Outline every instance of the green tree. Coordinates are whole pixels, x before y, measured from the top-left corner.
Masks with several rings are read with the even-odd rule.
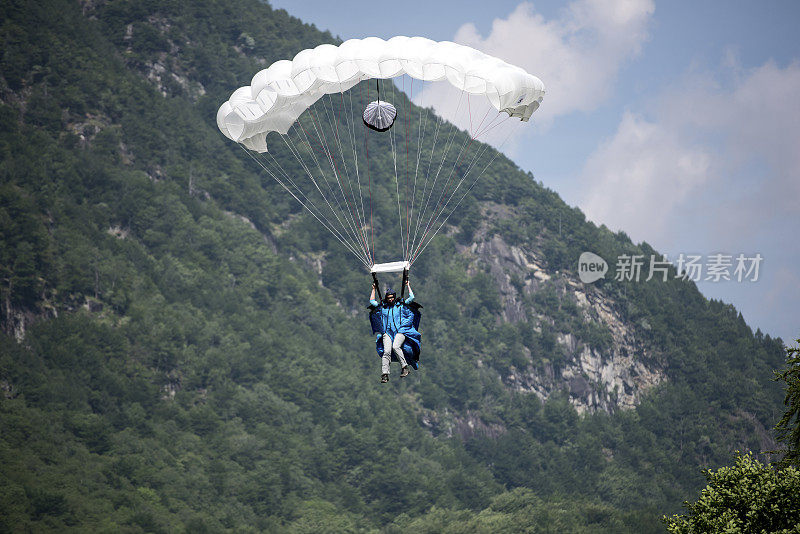
[[[669,533],[684,534],[706,532],[745,533],[757,532],[782,533],[800,533],[800,470],[790,467],[778,470],[768,465],[763,465],[749,453],[736,456],[736,465],[723,467],[715,471],[707,470],[703,472],[708,482],[696,503],[684,502],[689,514],[662,517]]]
[[[781,465],[792,465],[800,467],[800,339],[796,339],[798,346],[786,348],[787,356],[787,368],[781,371],[776,372],[776,380],[785,382],[785,390],[786,394],[784,402],[787,408],[776,426],[778,437],[788,448]]]

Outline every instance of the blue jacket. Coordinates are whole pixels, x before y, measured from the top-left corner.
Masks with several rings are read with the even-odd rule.
[[[391,306],[386,305],[385,303],[378,305],[377,301],[370,301],[371,308],[370,318],[373,334],[376,334],[376,350],[379,356],[384,355],[382,336],[385,332],[393,339],[397,333],[403,334],[405,338],[402,348],[407,361],[413,368],[417,370],[421,344],[421,335],[418,329],[421,316],[419,310],[420,306],[413,301],[413,296],[402,302],[398,302]],[[392,354],[392,360],[397,361],[396,355]]]

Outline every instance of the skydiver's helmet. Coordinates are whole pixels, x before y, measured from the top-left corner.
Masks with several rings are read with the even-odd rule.
[[[392,298],[392,302],[393,304],[396,298],[396,293],[392,288],[388,288],[386,289],[385,298],[385,302],[389,304],[389,297],[391,294]]]

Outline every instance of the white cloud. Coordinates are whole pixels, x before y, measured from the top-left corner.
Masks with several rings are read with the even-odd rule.
[[[687,146],[678,134],[658,124],[646,121],[641,116],[625,113],[615,136],[601,145],[588,160],[583,173],[583,191],[581,207],[590,219],[616,230],[623,229],[635,240],[662,240],[671,232],[671,220],[675,210],[710,179],[711,158],[708,152]]]
[[[796,200],[800,194],[800,109],[796,99],[800,91],[800,65],[795,62],[783,69],[771,62],[753,70],[743,71],[729,60],[723,68],[735,81],[726,89],[710,74],[681,79],[680,84],[665,91],[650,121],[628,113],[624,115],[613,138],[599,146],[586,163],[582,176],[584,191],[580,205],[591,219],[615,229],[623,229],[636,240],[644,239],[668,247],[674,240],[679,220],[689,218],[682,229],[703,227],[711,240],[722,245],[750,236],[771,219],[797,219]]]
[[[495,19],[488,35],[482,36],[473,23],[467,23],[460,27],[453,40],[472,47],[521,67],[542,79],[548,92],[541,107],[534,115],[535,122],[550,123],[554,117],[576,111],[592,111],[611,95],[619,70],[626,60],[638,54],[647,37],[647,28],[654,12],[653,0],[576,0],[567,6],[556,19],[548,20],[534,10],[533,3],[523,2],[505,19]],[[469,130],[469,116],[463,107],[458,115],[453,114],[453,102],[459,97],[441,84],[427,86],[414,100],[419,104],[434,107],[441,115],[465,130]],[[500,127],[479,138],[497,147],[506,139],[505,127]],[[488,103],[472,103],[473,123],[489,109]],[[502,149],[511,155],[518,140],[513,139]],[[521,133],[530,128],[520,128]]]
[[[765,176],[751,176],[750,180],[762,182],[755,197],[749,199],[749,203],[773,203],[773,209],[793,209],[800,192],[800,105],[797,98],[800,93],[800,63],[795,62],[782,69],[773,62],[768,62],[760,67],[744,73],[736,64],[732,68],[737,75],[735,88],[726,91],[705,85],[675,101],[676,106],[684,105],[689,109],[681,114],[677,109],[676,118],[685,120],[687,127],[699,129],[712,136],[718,136],[724,139],[725,159],[731,163],[727,167],[734,172],[754,163],[765,165]]]
[[[636,55],[647,38],[647,27],[654,11],[653,0],[577,0],[568,5],[556,19],[550,20],[535,12],[533,3],[521,3],[506,19],[495,19],[489,35],[482,37],[473,23],[465,24],[457,31],[454,41],[473,47],[517,65],[542,79],[547,87],[547,94],[540,110],[536,112],[539,118],[549,118],[574,111],[591,111],[611,94],[619,70],[626,60]]]

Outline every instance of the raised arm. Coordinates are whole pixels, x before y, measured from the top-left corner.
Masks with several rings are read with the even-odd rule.
[[[376,285],[373,281],[372,287],[372,291],[371,291],[369,303],[373,306],[378,306],[379,304],[375,297],[376,297]]]
[[[406,281],[406,287],[408,290],[409,296],[404,300],[405,304],[409,304],[413,302],[414,300],[414,295],[413,291],[410,286],[410,282]]]

